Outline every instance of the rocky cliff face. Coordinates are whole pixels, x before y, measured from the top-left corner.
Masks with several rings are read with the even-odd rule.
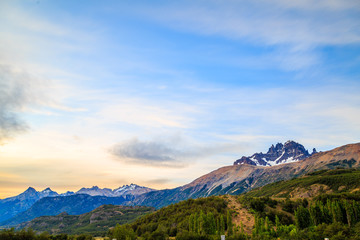
[[[278,142],[275,146],[273,145],[270,147],[267,153],[256,153],[251,156],[247,157],[244,156],[234,162],[234,165],[250,164],[256,166],[273,166],[286,163],[294,162],[305,159],[313,154],[316,153],[315,147],[312,154],[309,154],[308,150],[306,150],[304,146],[296,142],[292,141],[288,141],[283,144]]]

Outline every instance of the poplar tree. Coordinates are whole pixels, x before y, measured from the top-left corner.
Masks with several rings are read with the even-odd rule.
[[[311,224],[311,218],[310,213],[308,209],[303,207],[304,206],[299,206],[295,212],[295,219],[296,225],[298,229],[303,229],[309,227]]]
[[[229,236],[231,236],[233,234],[233,230],[232,219],[229,209],[227,212],[227,231]]]

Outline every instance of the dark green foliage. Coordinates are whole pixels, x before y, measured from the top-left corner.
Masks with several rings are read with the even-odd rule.
[[[112,239],[115,238],[118,240],[135,240],[136,238],[136,236],[132,228],[128,227],[124,225],[116,225],[114,229],[111,232],[110,236]]]
[[[258,212],[262,212],[264,211],[265,203],[263,200],[264,199],[258,198],[253,198],[250,203],[250,207],[256,211]]]
[[[211,240],[214,239],[207,235],[202,235],[194,232],[182,231],[182,232],[176,235],[176,240]]]
[[[312,223],[311,220],[310,213],[308,209],[303,207],[304,206],[300,206],[295,212],[295,220],[297,228],[300,229],[308,228],[311,224]]]
[[[161,209],[153,213],[143,217],[128,226],[133,229],[137,236],[145,237],[146,236],[150,239],[159,239],[163,236],[169,236],[173,237],[178,236],[185,239],[189,235],[193,236],[194,235],[201,237],[201,236],[218,234],[226,231],[226,227],[229,223],[226,218],[227,212],[227,203],[223,198],[217,197],[210,197],[206,198],[202,198],[194,200],[190,199]]]
[[[114,227],[117,223],[122,224],[130,223],[139,217],[152,212],[155,211],[154,208],[146,207],[117,206],[112,205],[104,205],[88,213],[80,215],[75,215],[61,214],[57,216],[46,216],[37,218],[20,227],[30,227],[39,232],[47,231],[51,233],[83,234],[91,234],[97,236],[105,236],[105,235],[110,227]]]

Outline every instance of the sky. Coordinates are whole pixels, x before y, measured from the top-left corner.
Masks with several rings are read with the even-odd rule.
[[[272,144],[293,140],[303,144],[311,153],[313,147],[322,152],[343,145],[360,141],[360,2],[356,0],[286,0],[220,1],[216,0],[162,1],[100,1],[0,0],[0,198],[17,195],[31,186],[40,191],[48,187],[60,193],[69,190],[76,191],[83,187],[99,186],[113,189],[123,185],[133,183],[157,189],[172,188],[186,184],[200,176],[223,166],[232,165],[236,159],[258,152],[266,152]]]

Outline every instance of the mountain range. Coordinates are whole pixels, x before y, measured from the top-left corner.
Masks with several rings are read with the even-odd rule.
[[[92,188],[82,188],[74,194],[87,194],[92,196],[96,196],[117,197],[122,197],[126,198],[131,199],[136,196],[153,191],[155,190],[153,189],[137,185],[135,184],[131,184],[129,185],[125,185],[121,187],[117,188],[113,190],[108,188],[104,188],[102,189],[97,186],[93,186]]]
[[[23,212],[27,210],[37,202],[43,198],[48,197],[52,198],[53,197],[67,197],[75,195],[82,195],[84,194],[92,196],[117,197],[122,200],[121,203],[127,200],[129,201],[133,199],[137,196],[148,192],[153,191],[153,189],[141,186],[134,184],[126,185],[113,190],[106,188],[102,189],[96,186],[89,188],[82,188],[78,191],[74,193],[69,191],[65,193],[59,194],[49,188],[47,188],[42,191],[36,191],[34,188],[30,187],[25,191],[17,196],[4,199],[0,200],[0,223],[12,218],[18,214]],[[56,214],[61,213],[56,211],[55,210]],[[59,199],[61,198],[55,198],[52,200]]]
[[[97,187],[87,188],[82,188],[77,192],[68,196],[64,195],[57,195],[51,189],[47,189],[48,194],[54,195],[43,198],[39,198],[31,203],[27,200],[21,201],[14,201],[15,205],[22,206],[21,210],[17,210],[16,213],[10,211],[17,208],[10,204],[6,205],[1,205],[4,201],[9,203],[9,199],[17,199],[21,196],[0,200],[0,213],[5,212],[4,207],[7,208],[6,212],[11,212],[11,217],[0,215],[3,221],[0,225],[12,226],[24,221],[27,221],[39,216],[48,215],[56,215],[64,211],[73,214],[81,214],[92,210],[102,204],[142,205],[159,208],[187,199],[226,194],[236,195],[270,183],[294,178],[314,171],[323,169],[346,168],[360,168],[360,143],[354,144],[350,144],[324,152],[317,152],[315,150],[310,154],[302,145],[293,141],[289,141],[283,144],[279,143],[270,147],[266,154],[260,153],[256,153],[249,158],[252,162],[246,161],[239,161],[245,157],[239,159],[232,165],[220,168],[196,179],[192,182],[183,186],[172,189],[156,190],[138,186],[134,184],[113,190],[109,189],[101,189]],[[40,195],[33,189],[29,188],[33,195]],[[104,198],[104,201],[92,200],[100,197]],[[84,202],[83,209],[78,204],[79,201]],[[89,205],[85,204],[93,201],[97,204]],[[81,201],[77,198],[80,197],[87,200]],[[119,197],[114,197],[115,194],[119,194]],[[22,197],[26,196],[23,192]],[[116,202],[113,198],[117,198]]]
[[[287,163],[294,162],[305,159],[305,158],[309,157],[317,152],[314,147],[311,154],[306,150],[304,146],[294,141],[289,140],[283,144],[278,142],[275,146],[273,145],[269,148],[268,152],[264,154],[263,152],[253,154],[253,155],[248,157],[244,156],[234,162],[234,165],[248,164],[256,166],[272,166]]]

